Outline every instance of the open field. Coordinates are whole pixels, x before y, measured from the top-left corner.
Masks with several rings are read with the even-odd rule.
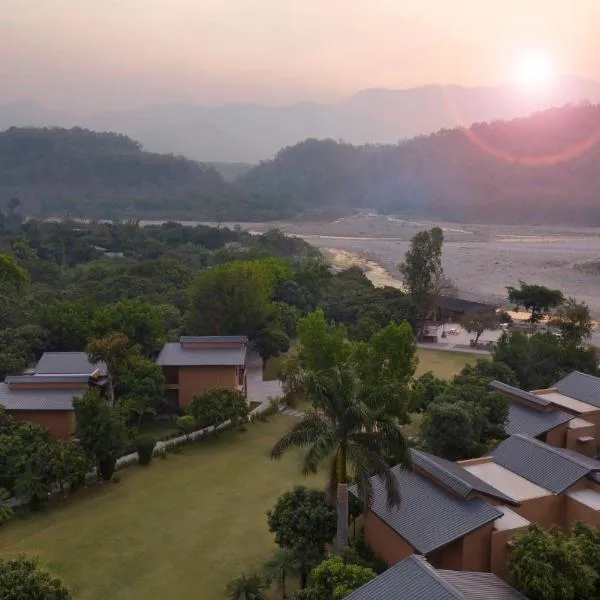
[[[418,348],[417,353],[419,360],[416,375],[418,376],[428,371],[433,371],[437,376],[445,379],[449,379],[459,372],[467,363],[472,364],[478,359],[486,358],[486,355],[468,353],[426,349]],[[264,380],[271,380],[276,379],[280,366],[286,355],[271,359],[267,363],[264,375]]]
[[[276,462],[267,457],[269,448],[294,421],[292,417],[277,415],[268,421],[252,424],[246,433],[226,432],[218,439],[204,440],[165,460],[157,460],[148,468],[134,467],[121,472],[122,482],[84,490],[62,506],[12,524],[0,533],[0,554],[13,555],[23,552],[36,557],[69,585],[75,600],[136,600],[182,598],[198,598],[204,600],[222,600],[227,581],[267,557],[274,545],[266,524],[266,511],[272,507],[278,495],[299,483],[321,485],[322,475],[309,481],[300,474],[298,455],[290,455]]]

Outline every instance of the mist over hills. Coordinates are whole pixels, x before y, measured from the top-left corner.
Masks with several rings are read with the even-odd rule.
[[[147,151],[181,154],[189,158],[206,162],[256,162],[270,158],[282,148],[308,138],[342,140],[354,144],[378,143],[393,144],[405,139],[443,129],[485,121],[515,118],[548,108],[583,101],[600,102],[600,83],[566,76],[544,91],[523,90],[510,85],[472,88],[450,85],[432,85],[402,90],[376,89],[362,91],[335,104],[304,102],[278,107],[250,104],[233,104],[211,107],[186,104],[149,106],[135,110],[107,112],[81,117],[51,110],[33,102],[16,103],[0,107],[0,130],[13,126],[79,126],[98,131],[112,131],[125,134],[140,142]]]

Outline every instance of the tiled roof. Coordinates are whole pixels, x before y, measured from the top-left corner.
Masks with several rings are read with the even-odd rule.
[[[202,342],[211,343],[247,343],[248,340],[246,336],[242,336],[236,335],[238,336],[181,336],[179,340],[182,343],[204,343]]]
[[[494,458],[494,462],[530,481],[556,494],[561,493],[582,478],[600,471],[600,462],[573,451],[554,447],[527,436],[519,434],[512,436],[505,440],[495,449],[490,453]]]
[[[0,405],[4,406],[7,410],[18,411],[36,410],[47,411],[59,411],[72,410],[72,405],[73,397],[77,397],[82,395],[83,391],[59,389],[10,389],[6,383],[0,383]]]
[[[82,386],[89,382],[89,375],[85,374],[49,374],[39,375],[19,375],[7,376],[5,379],[5,383],[10,384],[16,384],[20,383],[27,384],[54,384],[58,383],[75,384],[82,384]]]
[[[508,435],[520,434],[524,434],[532,437],[536,437],[552,429],[568,422],[574,418],[573,416],[558,410],[554,410],[549,412],[541,411],[531,407],[518,403],[509,403],[509,411],[508,418],[505,429]]]
[[[540,396],[534,394],[495,380],[492,380],[489,385],[490,388],[496,391],[512,395],[537,405],[545,407],[550,406],[551,402]]]
[[[391,508],[387,504],[387,498],[383,481],[376,475],[371,480],[373,492],[371,510],[376,515],[410,544],[418,553],[427,554],[452,542],[502,516],[502,513],[479,498],[460,499],[423,475],[405,470],[396,465],[392,471],[402,498],[400,506]]]
[[[90,362],[85,352],[45,352],[40,359],[35,370],[36,374],[91,374],[98,369],[103,377],[107,375],[107,366],[102,362],[95,364]]]
[[[578,371],[574,371],[553,385],[562,394],[594,406],[600,408],[600,378],[585,374]]]
[[[413,464],[424,471],[450,489],[465,500],[472,493],[477,492],[500,500],[507,503],[514,504],[518,504],[518,502],[504,494],[455,463],[425,452],[413,450],[412,455]]]
[[[158,356],[157,363],[162,366],[237,366],[245,364],[246,352],[246,347],[216,348],[184,348],[179,342],[173,343],[166,343]]]
[[[525,600],[527,599],[496,576],[490,573],[476,573],[436,570],[421,556],[411,555],[346,597],[346,600]]]

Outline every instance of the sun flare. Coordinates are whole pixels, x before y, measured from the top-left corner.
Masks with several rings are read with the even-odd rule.
[[[549,56],[539,53],[533,53],[522,56],[515,65],[514,74],[515,82],[521,86],[532,88],[542,88],[548,86],[556,76],[555,69],[553,64]]]

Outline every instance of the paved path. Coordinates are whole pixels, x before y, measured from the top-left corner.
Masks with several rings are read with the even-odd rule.
[[[247,372],[247,387],[248,399],[251,401],[263,402],[268,401],[268,397],[281,397],[283,394],[281,383],[279,380],[271,381],[263,381],[262,361],[258,355],[253,352],[248,355]]]

